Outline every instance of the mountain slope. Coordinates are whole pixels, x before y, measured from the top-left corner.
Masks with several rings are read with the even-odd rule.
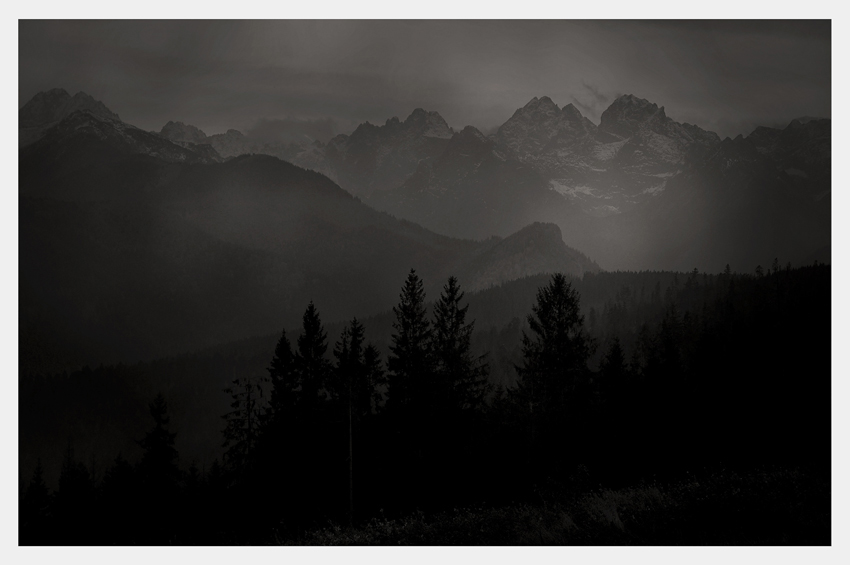
[[[383,127],[368,123],[360,124],[350,136],[339,135],[328,142],[323,151],[328,174],[344,188],[355,195],[364,196],[397,187],[415,170],[420,162],[437,156],[442,152],[453,132],[437,112],[429,112],[417,107],[404,122],[396,118],[388,119]]]
[[[422,224],[432,230],[454,236],[481,239],[494,235],[505,236],[535,221],[549,222],[569,214],[577,214],[578,210],[558,194],[548,189],[543,178],[530,166],[509,158],[475,128],[468,126],[453,136],[440,156],[430,161],[421,162],[416,171],[398,188],[373,195],[367,202],[377,208]]]
[[[575,274],[596,268],[587,258],[569,255],[558,237],[538,238],[544,245],[531,261],[515,265],[503,259],[511,241],[494,238],[481,242],[449,238],[373,210],[322,175],[264,155],[235,157],[225,162],[205,161],[194,153],[155,134],[147,133],[122,123],[77,112],[56,126],[40,141],[22,152],[20,170],[20,330],[22,367],[44,369],[153,358],[296,325],[308,301],[314,300],[326,320],[343,319],[388,309],[396,302],[399,286],[412,267],[427,281],[429,293],[437,293],[449,275],[457,275],[464,288],[481,288],[520,276],[575,267]]]

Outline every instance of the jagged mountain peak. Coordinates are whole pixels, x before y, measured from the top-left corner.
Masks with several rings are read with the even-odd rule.
[[[492,154],[494,143],[473,126],[466,126],[463,130],[456,132],[448,142],[445,149],[440,156],[436,158],[437,167],[443,174],[448,170],[452,170],[456,173],[475,163],[480,163]],[[424,160],[420,165],[426,162]]]
[[[46,95],[51,96],[59,96],[70,97],[70,95],[64,88],[60,88],[56,87],[58,88],[53,88],[46,91],[40,92],[36,94],[34,98],[37,97]]]
[[[40,152],[43,155],[60,154],[73,147],[84,153],[95,151],[102,155],[135,154],[142,154],[170,162],[212,163],[221,160],[219,156],[210,146],[191,146],[174,142],[154,132],[148,132],[124,122],[116,118],[87,108],[75,111],[47,130],[39,140],[25,149],[31,156]]]
[[[581,121],[585,118],[578,109],[571,103],[569,103],[562,108],[561,111],[562,114],[567,117],[574,121]]]
[[[46,129],[57,123],[74,112],[80,110],[88,110],[94,114],[116,120],[120,120],[119,116],[108,108],[101,102],[84,92],[79,92],[72,96],[63,88],[56,88],[41,92],[33,96],[19,111],[19,129],[29,128],[27,141],[32,142],[39,138]]]
[[[427,116],[431,114],[438,114],[435,112],[429,112],[420,107],[414,109],[405,121],[413,119],[418,119]]]
[[[522,110],[534,110],[552,108],[558,109],[557,103],[556,105],[549,96],[543,96],[541,97],[534,97],[527,103],[523,106]]]
[[[79,91],[72,98],[80,101],[100,103],[93,97],[85,92]],[[59,89],[62,90],[64,93],[64,89]]]
[[[469,125],[458,132],[454,134],[453,139],[465,139],[476,140],[485,143],[491,143],[489,139],[479,130],[473,126]]]
[[[515,118],[518,115],[531,116],[548,115],[552,116],[557,115],[560,109],[547,95],[539,98],[535,97],[531,100],[514,114]]]
[[[415,108],[403,122],[396,115],[386,120],[383,126],[376,125],[366,121],[358,125],[350,136],[339,140],[343,141],[349,138],[353,140],[377,138],[388,136],[407,135],[442,138],[449,139],[454,133],[439,113],[435,111],[427,111],[421,108]]]
[[[494,137],[498,145],[508,150],[519,160],[525,162],[536,162],[543,153],[551,153],[552,159],[556,159],[564,149],[582,143],[595,133],[596,126],[588,120],[571,103],[561,109],[547,96],[533,99],[522,108],[518,109],[511,118],[500,127]]]
[[[161,130],[159,134],[173,141],[178,141],[196,143],[205,143],[207,136],[203,131],[196,127],[179,121],[169,121]]]
[[[630,94],[624,94],[615,99],[611,106],[633,106],[643,108],[650,107],[654,109],[658,108],[657,104],[651,102],[646,99]]]
[[[416,108],[408,117],[403,124],[408,128],[415,128],[422,136],[444,138],[451,138],[454,132],[438,112],[434,111],[426,111],[421,108]]]
[[[642,125],[654,121],[662,125],[668,120],[664,108],[631,94],[619,96],[602,114],[599,127],[604,131],[624,137],[632,137]]]

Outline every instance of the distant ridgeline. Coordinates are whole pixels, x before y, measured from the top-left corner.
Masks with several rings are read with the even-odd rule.
[[[799,268],[775,264],[754,274],[603,273],[570,280],[559,275],[533,277],[470,295],[468,302],[452,278],[434,303],[426,303],[422,280],[410,272],[393,313],[324,328],[317,305],[309,304],[299,329],[152,363],[102,367],[56,376],[22,375],[19,384],[23,543],[223,543],[213,532],[226,532],[228,543],[281,541],[332,521],[364,523],[381,512],[398,516],[414,510],[439,511],[462,505],[534,502],[544,487],[555,498],[597,483],[616,486],[654,477],[665,480],[708,469],[802,469],[806,476],[828,481],[830,460],[830,267],[822,265]],[[586,295],[596,302],[590,309],[580,307]]]

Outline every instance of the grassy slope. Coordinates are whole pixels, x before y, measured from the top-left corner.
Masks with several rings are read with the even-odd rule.
[[[773,469],[743,474],[720,471],[701,477],[689,477],[679,482],[666,485],[651,484],[614,490],[598,489],[572,495],[568,490],[539,492],[541,503],[534,505],[525,504],[499,508],[470,508],[429,516],[419,513],[395,520],[377,519],[357,528],[344,528],[334,525],[296,540],[277,539],[279,543],[313,545],[830,545],[830,482],[795,470]]]

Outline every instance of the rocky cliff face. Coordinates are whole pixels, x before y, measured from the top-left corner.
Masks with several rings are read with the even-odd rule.
[[[722,268],[727,263],[753,265],[780,255],[796,262],[829,245],[831,121],[808,118],[793,120],[785,129],[757,128],[751,135],[721,141],[716,134],[669,118],[663,107],[628,94],[617,99],[603,114],[598,128],[570,105],[560,108],[547,97],[532,99],[487,140],[471,127],[454,136],[440,156],[422,162],[401,187],[374,196],[367,201],[386,212],[421,223],[441,233],[478,238],[509,233],[535,221],[557,223],[566,242],[598,260],[606,268]]]
[[[501,126],[495,136],[495,141],[519,160],[533,165],[543,171],[557,171],[567,165],[581,166],[589,157],[598,127],[585,117],[571,104],[561,109],[549,98],[545,96],[539,99],[535,97],[522,108],[517,110],[509,120]]]
[[[709,148],[720,141],[716,135],[689,124],[680,124],[667,117],[662,107],[631,95],[619,97],[603,114],[598,127],[585,117],[571,103],[561,109],[548,97],[535,98],[516,112],[497,132],[494,139],[511,157],[528,164],[548,180],[551,189],[576,202],[588,213],[595,216],[605,216],[620,213],[664,190],[668,179],[680,171],[686,157],[696,148]]]

